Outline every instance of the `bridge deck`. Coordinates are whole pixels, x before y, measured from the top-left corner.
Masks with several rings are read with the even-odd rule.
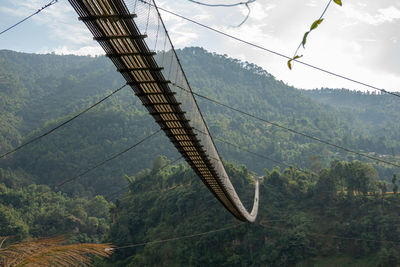
[[[150,50],[145,41],[147,35],[141,33],[134,20],[137,14],[131,14],[125,3],[121,0],[68,0],[79,15],[80,20],[84,22],[103,49],[138,97],[177,149],[209,189],[216,197],[234,216],[243,221],[254,221],[258,207],[258,180],[256,186],[255,204],[250,215],[243,206],[227,176],[215,147],[205,144],[200,137],[201,133],[194,128],[186,113],[188,111],[182,109],[182,103],[179,103],[176,97],[177,92],[172,91],[173,86],[169,80],[165,79],[163,72],[163,66],[158,65],[155,58],[156,53]],[[209,134],[203,120],[205,134]],[[214,157],[210,155],[210,150],[214,152]]]

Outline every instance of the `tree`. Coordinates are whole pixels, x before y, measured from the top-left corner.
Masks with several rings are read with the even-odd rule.
[[[28,226],[26,225],[15,210],[0,203],[0,234],[3,235],[11,235],[15,236],[19,238],[23,238],[27,236],[28,234]]]
[[[353,162],[345,164],[345,173],[346,177],[345,178],[347,182],[347,188],[349,196],[352,196],[354,192],[358,193],[362,193],[365,197],[372,188],[373,183],[374,184],[377,177],[377,173],[375,169],[371,165],[358,161],[353,161]]]
[[[152,170],[152,174],[153,174],[157,173],[160,169],[167,165],[169,162],[167,158],[168,157],[162,156],[158,156],[154,161]]]
[[[396,195],[398,190],[398,186],[396,182],[397,182],[397,175],[395,174],[393,174],[392,182],[393,194]]]
[[[383,201],[385,195],[387,191],[387,183],[384,181],[377,181],[377,189],[380,190],[380,193]]]
[[[324,205],[331,202],[331,201],[335,200],[337,192],[336,186],[337,182],[336,178],[334,174],[332,174],[332,170],[328,170],[324,169],[326,170],[321,171],[320,176],[318,180],[315,188],[316,194],[315,196],[318,203],[322,205]]]

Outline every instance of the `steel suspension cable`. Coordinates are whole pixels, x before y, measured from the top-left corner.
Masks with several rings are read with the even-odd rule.
[[[245,40],[232,35],[212,27],[173,12],[161,7],[157,7],[158,9],[167,13],[185,20],[202,27],[219,34],[229,38],[245,44],[262,50],[267,52],[289,60],[292,59],[291,57],[267,48]],[[376,90],[380,91],[383,93],[389,94],[400,98],[400,93],[392,92],[386,90],[354,79],[322,68],[300,60],[296,59],[292,61],[294,61],[306,66],[314,69],[345,80]]]
[[[309,235],[324,237],[329,237],[335,239],[350,240],[359,241],[374,242],[379,243],[383,243],[400,244],[400,241],[382,240],[375,239],[357,238],[341,236],[325,234],[314,233],[310,232],[307,232],[304,234]],[[264,228],[277,229],[275,230],[286,231],[289,229],[275,226],[265,225],[261,223],[258,223],[258,225]]]
[[[124,84],[124,85],[118,88],[97,102],[84,110],[75,115],[71,118],[59,124],[53,128],[38,136],[24,143],[9,151],[5,153],[0,155],[0,159],[5,157],[10,154],[15,152],[24,147],[48,135],[58,129],[79,117],[90,110],[106,100],[124,88],[128,84]]]
[[[248,153],[256,156],[270,161],[278,164],[281,165],[285,166],[289,168],[291,167],[302,173],[310,175],[317,175],[316,173],[304,170],[301,169],[295,166],[293,166],[287,163],[276,160],[253,151],[249,150],[231,142],[218,138],[214,137],[215,140],[219,142],[224,143],[231,146],[238,148],[240,150],[244,151]]]
[[[130,248],[149,245],[154,244],[164,243],[174,241],[191,238],[197,237],[214,233],[225,231],[236,228],[246,223],[240,223],[234,225],[209,231],[196,234],[188,235],[172,238],[160,240],[145,242],[116,247],[109,248],[109,250],[114,250]],[[359,241],[374,242],[383,243],[400,244],[398,241],[382,240],[373,239],[357,238],[348,237],[332,235],[328,235],[315,233],[306,233],[307,235],[311,235],[324,237],[328,237],[336,239],[349,240]],[[258,225],[264,228],[277,229],[275,230],[286,231],[287,229],[281,227],[269,226],[259,223]],[[266,222],[281,222],[286,220],[269,220]]]
[[[75,180],[79,178],[93,170],[99,167],[116,158],[131,150],[152,137],[161,132],[161,129],[158,130],[147,136],[128,148],[114,155],[99,163],[84,171],[69,179],[67,179],[63,181],[56,186],[60,187],[63,186],[65,184]]]
[[[143,192],[141,193],[146,194],[150,194],[154,193],[161,194],[177,189],[186,188],[190,187],[194,184],[180,184],[175,186],[174,186],[163,189],[155,190],[151,190]],[[116,196],[112,198],[111,197],[110,201],[114,201],[116,200],[118,196]]]
[[[285,166],[289,168],[291,167],[305,174],[312,175],[317,175],[316,173],[303,170],[290,164],[280,161],[276,160],[258,153],[250,150],[238,145],[223,139],[217,137],[213,137],[213,139],[221,143],[223,143],[239,149],[248,153],[267,160],[275,163],[281,165]],[[194,129],[194,130],[202,134],[207,134],[195,128]]]
[[[111,248],[111,250],[130,248],[152,244],[163,243],[173,241],[201,236],[232,229],[242,225],[246,223],[240,223],[234,225],[209,231],[195,234],[187,235],[179,237],[177,237],[161,240],[152,241],[134,244],[124,246],[116,247]]]
[[[114,192],[107,196],[106,198],[108,198],[112,197],[112,199],[116,198],[121,193],[128,188],[129,188],[130,184],[127,185],[117,191]],[[180,157],[170,162],[169,162],[157,170],[157,173],[169,166],[175,163],[183,158],[181,155]]]
[[[25,21],[37,14],[41,12],[43,10],[57,3],[59,1],[57,0],[53,0],[49,2],[49,3],[42,7],[32,14],[16,23],[13,25],[0,32],[0,36],[1,35],[15,27]]]
[[[396,167],[400,168],[399,164],[380,159],[351,149],[330,142],[319,138],[293,129],[282,125],[257,116],[233,107],[229,105],[223,103],[216,100],[200,94],[186,89],[178,85],[172,84],[176,87],[188,93],[190,93],[201,98],[219,105],[252,118],[274,126],[285,130],[302,136],[332,147],[363,157],[383,163]]]

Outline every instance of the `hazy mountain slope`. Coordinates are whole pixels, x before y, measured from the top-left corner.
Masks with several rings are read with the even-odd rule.
[[[350,112],[322,104],[317,104],[301,91],[286,85],[255,65],[219,55],[209,53],[201,48],[187,48],[180,52],[183,66],[195,91],[268,120],[278,122],[288,127],[350,148],[355,150],[374,151],[381,153],[388,150],[393,146],[399,148],[398,143],[394,144],[386,140],[380,140],[367,134],[368,129],[363,122]],[[335,157],[352,159],[353,156],[309,140],[275,127],[271,127],[257,121],[198,98],[198,101],[212,132],[215,136],[224,138],[267,155],[273,158],[302,166],[310,166],[312,157],[321,155],[321,160],[326,162],[330,158]],[[223,155],[230,160],[235,160],[239,158],[252,169],[259,170],[261,166],[254,162],[253,156],[247,157],[246,153],[234,152],[224,145],[220,145]]]
[[[388,94],[366,93],[341,89],[323,89],[319,90],[302,91],[303,93],[313,99],[330,107],[334,107],[350,114],[351,114],[358,119],[369,134],[382,143],[386,143],[386,150],[381,149],[380,153],[389,154],[393,154],[400,155],[400,151],[396,145],[400,140],[398,133],[400,130],[400,111],[399,107],[400,103],[400,98]],[[379,150],[378,146],[375,150]],[[364,147],[369,145],[364,144]]]
[[[1,106],[0,115],[3,119],[0,125],[0,152],[5,152],[19,142],[26,140],[51,127],[92,103],[123,84],[123,79],[106,57],[92,58],[88,57],[26,54],[2,50],[0,54],[1,77],[0,81]],[[208,52],[200,48],[186,48],[178,52],[190,82],[195,91],[259,116],[284,125],[355,149],[359,148],[359,136],[364,135],[363,123],[350,113],[317,103],[294,88],[287,86],[257,66]],[[77,174],[99,162],[125,149],[156,129],[156,124],[128,87],[102,105],[42,140],[16,153],[5,161],[0,161],[0,168],[19,168],[31,175],[34,182],[54,185]],[[345,154],[338,153],[298,135],[253,120],[205,101],[197,99],[213,135],[277,160],[308,167],[319,161],[325,164],[335,157],[354,159]],[[66,188],[71,192],[90,193],[104,193],[122,186],[125,173],[131,175],[144,168],[150,168],[155,157],[162,154],[175,158],[178,154],[163,134],[136,148],[128,154],[87,175]],[[245,164],[253,171],[262,172],[265,167],[271,168],[276,165],[234,148],[217,142],[222,156],[227,160]],[[364,137],[363,143],[372,145],[379,142]],[[384,142],[381,149],[388,149]],[[391,177],[391,171],[387,171],[387,177]]]
[[[103,95],[108,90],[113,90],[122,85],[123,81],[122,77],[114,72],[114,67],[110,61],[104,57],[94,58],[89,57],[67,56],[59,56],[50,54],[44,55],[20,53],[6,50],[0,50],[0,66],[2,75],[8,75],[13,77],[12,83],[14,83],[12,92],[19,92],[16,99],[25,104],[14,108],[14,114],[19,117],[25,122],[20,126],[20,130],[26,133],[44,124],[47,120],[56,118],[67,115],[78,108],[84,107],[98,95]],[[1,92],[4,92],[3,87]]]

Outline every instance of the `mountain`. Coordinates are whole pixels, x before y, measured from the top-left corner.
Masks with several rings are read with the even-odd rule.
[[[364,126],[369,135],[374,137],[378,142],[373,151],[378,151],[383,154],[395,155],[399,155],[400,152],[396,146],[400,139],[398,133],[400,130],[399,120],[400,122],[400,114],[398,106],[400,99],[389,94],[370,92],[351,91],[346,89],[331,89],[324,88],[317,90],[302,91],[304,94],[310,97],[314,100],[327,106],[342,110],[355,116]],[[361,145],[365,149],[372,146],[365,143]]]
[[[356,114],[320,103],[307,96],[307,92],[300,91],[277,80],[269,73],[256,65],[208,52],[201,48],[186,48],[177,52],[194,91],[239,109],[304,133],[353,149],[384,154],[393,149],[398,150],[400,146],[398,140],[378,139]],[[27,54],[4,50],[0,54],[1,77],[0,81],[1,107],[0,115],[3,119],[0,129],[1,137],[0,142],[2,154],[23,141],[29,140],[80,111],[123,84],[123,80],[109,60],[104,57],[89,57]],[[158,128],[129,88],[125,88],[109,100],[43,139],[20,150],[0,163],[0,168],[20,169],[28,174],[27,182],[44,183],[54,187],[61,182],[77,175],[88,168],[127,148]],[[253,155],[218,141],[222,139],[278,161],[304,168],[326,166],[335,158],[350,160],[362,158],[326,146],[301,136],[249,118],[198,97],[198,102],[218,147],[224,159],[246,165],[251,170],[261,174],[265,168],[273,168],[276,163],[258,159]],[[71,194],[105,194],[126,185],[124,175],[133,175],[144,168],[151,168],[153,159],[160,155],[177,158],[178,154],[163,134],[159,134],[123,156],[63,187],[62,190]],[[394,170],[372,162],[379,171],[382,179],[390,180]],[[396,123],[388,121],[389,126]]]
[[[65,234],[71,242],[110,242],[117,247],[110,260],[96,259],[96,266],[313,266],[397,266],[400,261],[396,248],[400,235],[398,210],[400,206],[398,195],[387,191],[398,188],[395,174],[399,170],[371,161],[361,162],[359,157],[347,154],[274,126],[259,122],[200,98],[198,102],[225,163],[228,174],[246,207],[252,204],[254,175],[263,175],[264,179],[260,187],[260,203],[259,216],[255,224],[239,224],[220,204],[185,163],[172,161],[180,157],[166,137],[161,133],[114,160],[60,187],[60,182],[73,177],[131,146],[159,128],[127,86],[105,102],[47,136],[0,160],[0,233],[15,239]],[[394,99],[345,91],[301,91],[287,85],[256,65],[208,52],[201,48],[185,48],[177,52],[194,91],[233,107],[308,134],[391,161],[398,161],[399,139],[395,135],[399,114]],[[0,154],[5,152],[59,124],[121,86],[124,82],[106,57],[88,57],[26,54],[2,50],[0,56]],[[290,165],[286,168],[220,142],[221,139]],[[391,185],[381,180],[392,181]]]
[[[116,72],[112,64],[104,57],[93,58],[89,57],[26,54],[9,51],[1,51],[0,55],[4,76],[0,91],[3,106],[8,108],[1,109],[1,116],[7,117],[6,123],[0,130],[5,132],[1,137],[1,154],[22,142],[29,140],[87,107],[125,83]],[[126,87],[102,106],[92,110],[48,136],[17,152],[0,163],[0,168],[23,169],[32,176],[27,180],[42,184],[55,185],[78,174],[99,162],[127,148],[157,128],[155,124],[128,87]],[[94,171],[71,186],[68,184],[62,189],[68,192],[94,195],[98,193],[106,193],[125,184],[124,175],[135,173],[145,167],[151,167],[151,162],[157,155],[162,154],[173,157],[178,155],[164,136],[158,135],[154,143],[144,144],[136,154],[128,153],[122,161],[113,161],[110,169]],[[16,92],[11,95],[8,91]]]

